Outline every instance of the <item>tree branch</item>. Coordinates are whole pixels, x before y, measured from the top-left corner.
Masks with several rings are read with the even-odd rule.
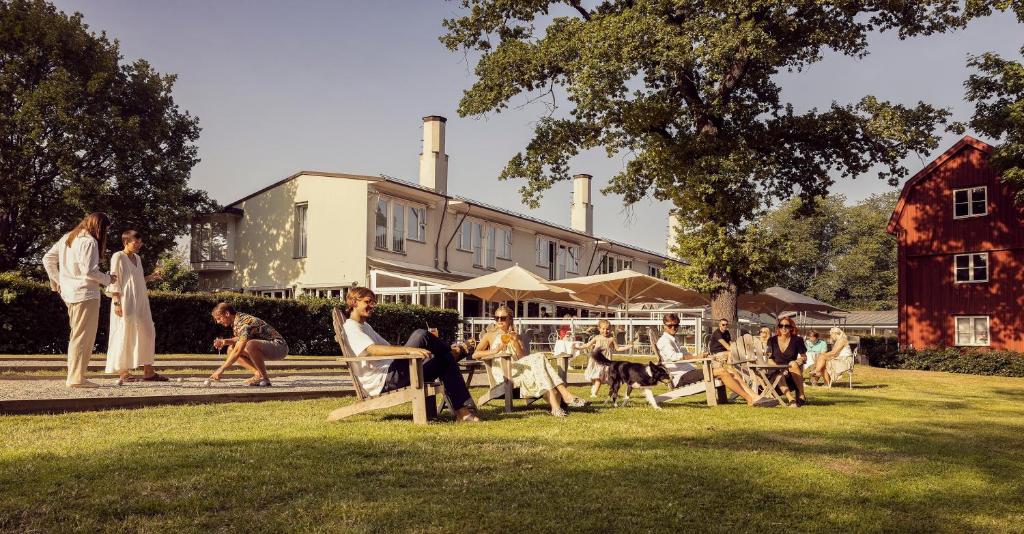
[[[582,7],[579,0],[569,0],[569,5],[577,10],[580,14],[584,20],[589,21],[591,20],[591,14],[586,9]]]

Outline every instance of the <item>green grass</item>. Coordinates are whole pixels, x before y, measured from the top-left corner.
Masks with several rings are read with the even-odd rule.
[[[506,416],[489,406],[484,424],[413,426],[405,409],[371,414],[336,423],[325,423],[326,412],[349,399],[175,407],[46,416],[0,416],[0,531],[276,531],[559,532],[594,531],[923,532],[1024,532],[1024,380],[859,368],[855,389],[810,389],[811,404],[801,409],[754,409],[734,404],[709,409],[694,398],[656,413],[637,399],[627,408],[592,407],[560,420],[517,402],[517,412]]]

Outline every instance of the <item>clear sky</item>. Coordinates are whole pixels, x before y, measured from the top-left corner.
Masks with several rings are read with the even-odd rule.
[[[474,79],[463,55],[451,53],[440,44],[441,20],[456,15],[458,4],[439,0],[388,0],[280,2],[249,0],[56,0],[61,10],[82,12],[89,27],[119,40],[126,59],[145,58],[160,72],[179,75],[173,95],[180,106],[200,118],[202,133],[198,143],[202,160],[193,171],[192,185],[207,190],[218,202],[230,202],[302,169],[393,176],[417,181],[423,115],[447,116],[447,151],[450,157],[449,191],[568,226],[570,187],[566,182],[550,191],[537,211],[521,207],[517,182],[499,182],[496,178],[507,160],[526,145],[541,109],[530,106],[481,119],[459,118],[455,112],[462,93]],[[952,110],[956,120],[968,120],[973,109],[963,99],[967,54],[991,51],[1015,57],[1024,41],[1024,30],[1011,15],[995,15],[957,33],[901,41],[891,34],[872,38],[871,55],[860,61],[831,54],[805,72],[780,77],[785,97],[800,109],[852,102],[867,94],[909,104],[922,100]],[[596,194],[623,162],[596,153],[579,157],[573,170],[595,176],[595,233],[658,251],[664,251],[668,204],[645,200],[626,213],[620,198]],[[835,190],[853,201],[890,188],[872,176],[837,184]],[[905,164],[914,172],[926,162],[912,156]],[[953,143],[956,137],[947,135],[933,157]]]

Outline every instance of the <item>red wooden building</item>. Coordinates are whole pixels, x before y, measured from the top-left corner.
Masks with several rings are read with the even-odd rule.
[[[977,346],[1024,351],[1024,209],[1014,205],[1012,189],[1002,183],[987,163],[993,147],[968,136],[964,138],[916,174],[906,184],[886,230],[897,237],[899,268],[898,314],[900,345],[918,348],[937,346]]]

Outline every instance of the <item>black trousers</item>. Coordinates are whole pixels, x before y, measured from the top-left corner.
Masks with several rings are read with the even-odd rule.
[[[440,380],[444,387],[444,393],[450,404],[455,409],[466,407],[471,408],[475,407],[458,365],[448,345],[425,329],[418,329],[411,335],[404,346],[428,349],[434,355],[423,364],[424,381]],[[410,361],[406,359],[400,359],[394,361],[389,367],[383,391],[390,391],[406,387],[411,384],[410,371]]]

